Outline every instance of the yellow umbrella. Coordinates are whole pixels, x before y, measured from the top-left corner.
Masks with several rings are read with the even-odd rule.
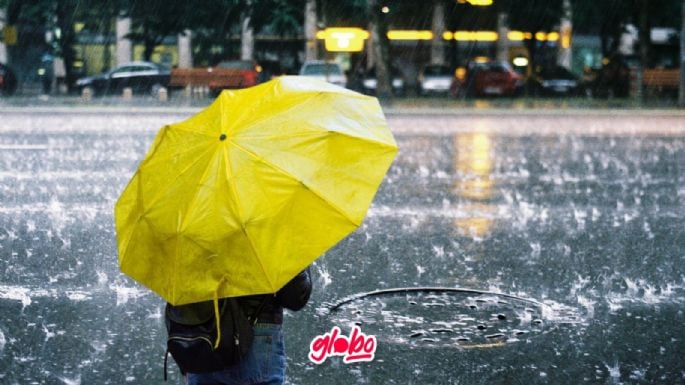
[[[117,202],[115,212],[120,267],[122,271],[175,305],[228,297],[275,292],[323,253],[358,227],[398,149],[376,99],[311,78],[287,76],[248,89],[222,92],[209,107],[185,121],[163,127],[157,135],[151,148]]]

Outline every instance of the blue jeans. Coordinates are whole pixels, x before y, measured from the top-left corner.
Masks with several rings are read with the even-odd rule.
[[[200,374],[188,373],[186,379],[186,385],[284,385],[286,360],[282,330],[282,325],[275,324],[257,323],[254,327],[254,339],[253,344],[248,354],[240,363],[221,371]]]

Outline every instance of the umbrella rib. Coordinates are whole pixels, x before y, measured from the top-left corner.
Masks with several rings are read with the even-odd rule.
[[[351,218],[339,207],[328,200],[322,195],[317,191],[304,183],[304,182],[299,180],[293,175],[287,171],[268,161],[263,157],[261,157],[255,153],[250,151],[234,142],[233,141],[232,145],[268,166],[276,170],[289,177],[293,180],[297,182],[302,184],[306,189],[310,191],[335,210],[339,214],[347,220],[356,227],[360,226],[361,223],[358,223]]]
[[[259,265],[262,270],[263,275],[268,282],[270,287],[274,287],[273,283],[270,279],[266,269],[262,262],[262,260],[259,256],[258,251],[249,235],[245,226],[239,198],[237,193],[237,189],[234,183],[230,182],[232,181],[231,175],[226,175],[226,179],[231,185],[230,191],[232,192],[238,214],[243,231],[255,255]],[[223,153],[223,158],[227,165],[226,170],[227,174],[232,171],[230,158],[228,155],[228,147],[225,147]]]

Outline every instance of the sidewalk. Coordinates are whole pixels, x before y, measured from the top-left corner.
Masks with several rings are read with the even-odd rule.
[[[389,115],[531,115],[565,115],[584,114],[597,115],[636,114],[685,116],[685,108],[678,108],[676,100],[663,99],[648,101],[641,103],[633,99],[618,99],[604,100],[584,98],[553,98],[547,99],[520,97],[513,98],[458,99],[442,97],[430,97],[422,98],[395,98],[389,103],[383,103],[384,112]],[[87,102],[78,96],[48,96],[44,95],[26,96],[0,97],[0,112],[19,111],[25,112],[60,111],[75,113],[83,113],[103,111],[156,112],[193,113],[209,105],[214,100],[210,98],[186,98],[179,94],[172,94],[168,101],[163,101],[147,96],[136,96],[128,100],[118,96],[95,97]]]

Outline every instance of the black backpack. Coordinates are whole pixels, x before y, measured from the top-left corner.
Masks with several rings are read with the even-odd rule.
[[[262,302],[253,316],[248,318],[235,298],[221,299],[218,304],[220,319],[219,327],[217,327],[213,300],[204,302],[178,306],[167,304],[165,311],[165,321],[168,334],[167,345],[164,362],[164,378],[167,379],[167,364],[168,354],[171,354],[183,374],[188,373],[202,373],[218,371],[236,364],[248,353],[254,337],[253,326],[266,301]]]

